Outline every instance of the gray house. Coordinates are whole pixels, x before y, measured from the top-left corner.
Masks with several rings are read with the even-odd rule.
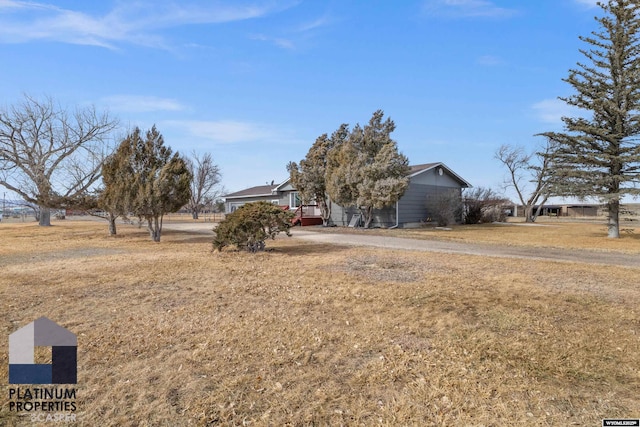
[[[430,222],[434,215],[435,204],[440,196],[452,191],[461,194],[461,190],[472,186],[443,163],[431,163],[411,166],[409,177],[409,186],[404,195],[391,207],[374,211],[373,227],[405,227],[425,222]],[[225,212],[230,213],[245,203],[257,201],[265,201],[282,206],[288,206],[293,210],[301,208],[302,203],[298,193],[288,179],[280,184],[258,186],[245,189],[225,196]],[[332,202],[331,207],[331,219],[336,225],[343,226],[349,225],[355,215],[360,213],[356,207],[343,207]],[[308,216],[320,215],[317,208],[310,207],[304,214]]]

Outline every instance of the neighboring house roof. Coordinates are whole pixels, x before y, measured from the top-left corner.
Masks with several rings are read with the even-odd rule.
[[[278,186],[279,185],[262,185],[249,188],[236,192],[228,194],[223,197],[227,198],[255,197],[266,196],[271,196]]]

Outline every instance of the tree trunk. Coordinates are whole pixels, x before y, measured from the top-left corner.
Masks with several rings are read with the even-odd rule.
[[[535,220],[533,214],[533,206],[529,205],[525,205],[524,208],[525,222],[528,223],[533,223]]]
[[[117,215],[116,217],[113,213],[109,213],[108,221],[109,223],[109,235],[111,236],[115,236],[116,234],[116,221]]]
[[[320,206],[321,214],[323,221],[323,226],[326,227],[331,225],[331,207],[330,200],[328,203],[326,200],[322,202],[319,202]]]
[[[150,234],[151,239],[155,242],[160,242],[161,238],[161,234],[162,228],[161,221],[159,217],[153,217],[152,219],[148,219],[148,227]]]
[[[619,200],[612,200],[607,203],[608,213],[608,238],[620,238],[619,229],[619,216],[620,204]]]
[[[373,218],[373,207],[366,207],[364,211],[365,215],[363,216],[365,217],[364,228],[368,229],[370,226],[372,222]]]
[[[50,208],[42,206],[40,206],[39,209],[40,214],[39,215],[39,225],[42,226],[50,226],[51,224],[50,219],[51,213]]]
[[[192,211],[192,219],[196,220],[199,219],[199,209],[195,208]]]

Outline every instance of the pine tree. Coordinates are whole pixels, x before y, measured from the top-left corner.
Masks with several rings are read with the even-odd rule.
[[[132,145],[122,143],[117,151],[107,157],[102,166],[102,178],[104,187],[99,193],[96,205],[106,213],[109,224],[109,235],[116,235],[116,219],[121,216],[127,216],[131,209],[132,200],[135,195],[132,180],[133,174],[130,163],[132,155],[131,151]],[[127,138],[139,138],[139,129],[137,129]]]
[[[336,139],[344,139],[335,150],[330,153],[327,185],[331,198],[343,206],[355,205],[364,212],[365,228],[369,227],[373,219],[374,209],[380,209],[393,205],[404,193],[408,187],[408,177],[409,169],[407,157],[398,152],[396,142],[390,137],[395,128],[394,122],[388,118],[383,122],[384,113],[379,109],[372,116],[368,124],[362,128],[358,125],[347,135],[342,133],[343,127],[337,131]]]
[[[165,213],[175,212],[188,203],[191,194],[190,185],[192,177],[183,158],[177,153],[173,154],[171,148],[164,145],[164,139],[154,126],[146,134],[146,139],[142,138],[140,130],[136,128],[120,145],[113,157],[112,163],[107,163],[107,176],[116,178],[106,180],[104,193],[116,212],[123,213],[130,212],[146,221],[151,238],[155,241],[160,241],[163,217]]]
[[[317,138],[315,142],[309,150],[305,158],[301,160],[299,165],[294,162],[290,162],[287,166],[293,186],[298,190],[304,203],[308,203],[314,201],[319,206],[324,226],[328,225],[331,214],[331,206],[327,194],[325,177],[326,173],[328,153],[334,146],[334,142],[326,133]]]
[[[562,100],[587,112],[589,117],[564,117],[565,131],[543,133],[558,144],[558,149],[555,153],[555,175],[554,179],[558,196],[596,197],[606,204],[608,213],[608,237],[619,238],[619,215],[621,198],[626,195],[639,195],[640,189],[636,187],[640,180],[640,146],[637,138],[640,131],[640,45],[638,35],[640,24],[640,2],[636,0],[610,0],[606,3],[599,3],[605,14],[596,18],[601,30],[593,32],[591,37],[580,37],[590,48],[579,50],[587,60],[569,71],[569,77],[563,80],[572,86],[576,93]]]

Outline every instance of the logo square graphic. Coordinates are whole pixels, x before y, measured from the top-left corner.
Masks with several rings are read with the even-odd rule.
[[[9,384],[77,384],[77,339],[76,335],[45,317],[42,317],[19,329],[9,336]],[[35,364],[34,359],[34,350],[36,346],[51,347],[52,364]]]

